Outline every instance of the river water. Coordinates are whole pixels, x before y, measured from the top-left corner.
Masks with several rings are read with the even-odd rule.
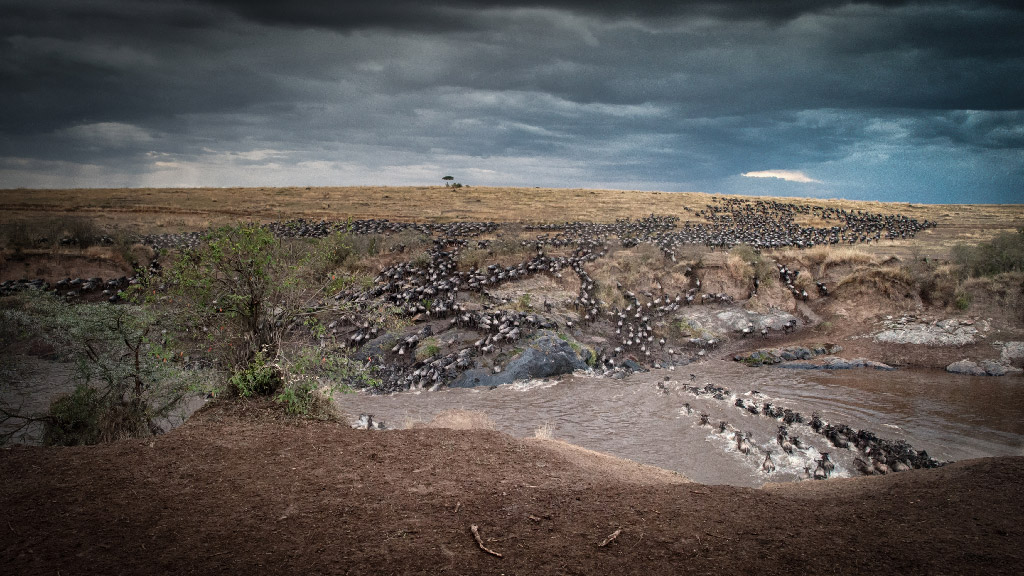
[[[336,399],[342,411],[354,418],[365,412],[394,429],[429,421],[446,410],[460,409],[486,414],[498,430],[520,437],[530,437],[541,431],[572,444],[678,472],[700,483],[760,486],[767,482],[796,481],[827,450],[836,464],[836,476],[856,476],[854,451],[835,448],[806,424],[793,424],[788,432],[804,441],[807,448],[786,455],[775,440],[780,421],[735,407],[736,399],[760,405],[766,402],[803,413],[808,419],[815,411],[828,422],[872,431],[881,438],[906,441],[935,459],[950,461],[989,456],[1024,455],[1024,377],[967,377],[939,371],[884,371],[864,370],[810,371],[770,367],[753,368],[727,361],[712,360],[683,367],[634,374],[622,380],[587,374],[517,383],[496,388],[456,389],[377,396],[365,394],[342,394]],[[729,390],[717,398],[692,391],[708,384]],[[736,432],[750,433],[750,453],[737,451]],[[762,466],[768,453],[776,470],[767,473]],[[700,425],[700,413],[707,413],[713,426]],[[725,421],[726,433],[719,432],[719,424]]]

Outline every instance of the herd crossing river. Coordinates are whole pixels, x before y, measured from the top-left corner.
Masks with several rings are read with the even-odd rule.
[[[777,440],[778,421],[735,408],[735,398],[758,398],[859,429],[873,430],[879,437],[909,443],[940,462],[991,456],[1024,455],[1024,391],[1014,379],[958,376],[938,371],[901,370],[897,373],[868,370],[798,371],[776,368],[753,368],[725,361],[709,361],[696,365],[638,373],[621,380],[582,374],[524,382],[494,388],[447,389],[431,393],[401,393],[392,395],[340,394],[335,397],[340,410],[350,415],[370,414],[390,427],[400,428],[428,422],[452,408],[487,414],[497,429],[523,438],[550,431],[555,439],[674,471],[701,483],[749,486],[800,480],[823,452],[829,452],[837,477],[858,476],[855,451],[835,448],[807,423],[790,425],[790,435],[800,437],[805,449],[784,453]],[[698,383],[729,387],[731,395],[722,400],[689,392],[692,372]],[[738,452],[733,433],[719,434],[718,423],[723,420],[729,429],[751,433],[749,454]],[[700,413],[708,413],[714,426],[700,426]],[[775,469],[768,473],[763,465],[768,451]]]

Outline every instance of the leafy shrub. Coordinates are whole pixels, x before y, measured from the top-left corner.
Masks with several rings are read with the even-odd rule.
[[[738,258],[749,265],[749,274],[753,277],[757,277],[761,285],[770,285],[777,276],[777,272],[775,267],[772,263],[765,259],[749,245],[739,245],[730,250],[730,260],[734,257]]]
[[[1020,228],[1016,233],[1005,232],[998,235],[989,242],[981,243],[975,246],[959,244],[953,248],[952,253],[953,260],[960,266],[962,275],[975,277],[988,276],[993,276],[1001,273],[1015,271],[1024,271],[1024,228]]]
[[[382,247],[382,252],[396,252],[400,251],[406,254],[415,254],[424,252],[430,248],[432,244],[432,237],[428,234],[412,229],[408,229],[401,232],[385,236],[383,240]]]
[[[323,348],[304,346],[299,348],[293,356],[282,360],[280,364],[284,377],[285,386],[300,386],[312,381],[316,388],[330,387],[333,392],[347,392],[356,389],[381,387],[382,383],[376,375],[376,368],[369,363],[364,363],[339,354],[332,353]]]
[[[331,401],[331,393],[333,389],[329,387],[319,388],[312,382],[306,381],[295,385],[284,387],[275,398],[277,402],[283,404],[287,413],[291,415],[318,418],[331,418],[336,417],[336,411]]]
[[[970,306],[973,299],[970,293],[962,288],[958,288],[955,294],[954,304],[957,309],[963,311],[967,310]]]
[[[236,370],[247,367],[259,352],[265,350],[272,356],[276,356],[283,334],[322,293],[324,278],[313,277],[324,268],[318,263],[325,259],[348,258],[345,244],[339,242],[319,251],[310,251],[307,243],[299,241],[281,242],[264,226],[251,223],[219,228],[208,235],[200,247],[182,254],[170,266],[168,273],[181,324],[190,328],[192,338],[227,365]]]
[[[523,293],[517,300],[514,306],[515,309],[524,312],[532,310],[531,299],[531,293]]]
[[[161,318],[153,309],[129,305],[85,304],[72,305],[50,295],[25,293],[6,303],[5,316],[13,318],[35,338],[59,351],[77,366],[73,377],[77,384],[75,391],[55,401],[48,412],[42,415],[20,414],[3,406],[2,415],[9,424],[20,419],[23,423],[0,436],[0,441],[8,439],[31,422],[43,422],[45,442],[61,444],[85,444],[151,434],[155,427],[154,421],[167,415],[179,403],[187,388],[185,372],[174,362],[169,347],[173,340],[172,334],[154,331]]]
[[[416,360],[421,361],[437,356],[440,350],[437,340],[432,337],[428,337],[419,343],[415,351],[415,356]]]
[[[67,446],[96,444],[99,440],[99,419],[103,408],[98,389],[80,382],[72,393],[60,397],[51,403],[45,424],[43,442],[48,445],[56,445]]]
[[[267,361],[264,351],[260,351],[247,366],[236,371],[229,380],[232,390],[240,397],[266,396],[271,395],[281,386],[282,376],[280,368],[276,365]]]

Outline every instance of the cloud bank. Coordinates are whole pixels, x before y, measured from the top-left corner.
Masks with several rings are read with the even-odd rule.
[[[791,170],[766,170],[762,171],[754,171],[743,173],[742,176],[750,178],[775,178],[786,181],[801,183],[816,183],[820,185],[821,181],[810,178],[801,171]]]
[[[0,9],[0,187],[435,184],[447,173],[468,184],[707,191],[721,193],[806,195],[927,202],[1020,202],[1024,183],[1024,12],[1014,3],[993,1],[763,2],[737,1],[598,3],[567,0],[500,2],[460,0],[340,5],[326,0],[290,4],[220,0],[149,3],[126,0],[5,0]],[[751,171],[752,167],[797,166],[808,180],[787,171]]]

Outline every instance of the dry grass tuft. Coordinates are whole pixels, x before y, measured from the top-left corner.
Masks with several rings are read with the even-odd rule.
[[[552,440],[554,437],[554,432],[555,428],[551,423],[546,423],[534,430],[534,437],[538,439],[547,440]]]
[[[731,253],[728,257],[725,264],[725,269],[729,277],[736,283],[743,283],[752,278],[754,273],[754,268],[752,264],[746,260],[739,254]]]
[[[843,266],[861,266],[879,263],[879,257],[861,249],[852,247],[816,246],[805,250],[789,249],[782,251],[778,254],[778,259],[790,266],[797,264],[798,268],[813,270],[815,277],[824,277],[831,268]]]
[[[611,251],[607,258],[603,258],[590,265],[589,272],[597,283],[596,297],[605,305],[621,307],[625,305],[622,295],[616,287],[616,282],[622,283],[623,289],[638,293],[649,292],[656,293],[678,291],[688,280],[682,274],[686,264],[678,263],[673,266],[656,246],[648,244],[642,244],[634,247]]]
[[[916,291],[914,279],[910,272],[905,267],[888,265],[876,268],[864,266],[859,267],[840,281],[836,288],[836,294],[847,296],[868,294],[881,295],[891,299],[901,299],[908,293]]]

